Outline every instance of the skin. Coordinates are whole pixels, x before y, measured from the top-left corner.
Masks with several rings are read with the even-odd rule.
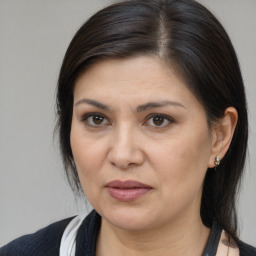
[[[219,124],[210,129],[208,125],[205,111],[203,107],[175,72],[157,57],[149,57],[141,56],[123,60],[105,60],[93,66],[77,79],[74,89],[74,100],[73,115],[70,138],[72,150],[78,173],[85,195],[94,208],[102,217],[102,223],[97,245],[97,255],[201,255],[209,235],[209,229],[203,225],[200,216],[200,204],[203,181],[208,167],[214,167],[214,159],[218,155],[222,158],[229,147],[237,120],[237,114],[235,108],[228,108]],[[130,202],[122,202],[110,196],[105,184],[114,180],[135,180],[148,185],[152,188],[148,193]],[[152,114],[161,114],[160,121],[152,117]],[[159,103],[159,107],[155,105],[144,105],[152,102]]]

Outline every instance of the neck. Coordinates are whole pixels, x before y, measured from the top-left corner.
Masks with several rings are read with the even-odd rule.
[[[164,226],[141,231],[130,231],[120,229],[114,226],[102,217],[102,223],[97,245],[97,256],[109,256],[107,255],[115,256],[119,255],[128,256],[145,256],[143,255],[152,256],[171,256],[202,255],[205,246],[210,232],[208,228],[204,226],[199,215],[198,217],[191,217],[180,220],[176,220],[168,225],[164,225]]]

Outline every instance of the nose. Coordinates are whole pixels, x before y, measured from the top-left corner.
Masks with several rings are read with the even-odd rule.
[[[142,148],[141,142],[140,141],[140,137],[136,131],[135,130],[137,129],[134,129],[126,127],[119,127],[112,135],[112,139],[110,147],[108,154],[108,161],[113,165],[123,170],[128,169],[131,167],[138,166],[142,165],[144,161],[144,154]]]

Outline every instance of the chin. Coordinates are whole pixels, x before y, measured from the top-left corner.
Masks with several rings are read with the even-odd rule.
[[[129,231],[136,231],[145,230],[151,228],[155,225],[155,220],[157,220],[156,212],[153,211],[153,209],[146,209],[148,208],[140,209],[132,207],[120,207],[117,209],[113,209],[106,210],[102,212],[98,212],[107,222],[118,228]],[[154,215],[151,213],[155,213]]]

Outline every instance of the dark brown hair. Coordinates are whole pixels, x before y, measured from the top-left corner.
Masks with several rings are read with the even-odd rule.
[[[57,110],[60,145],[63,161],[70,183],[75,190],[80,190],[80,184],[75,165],[70,144],[70,135],[73,105],[73,86],[79,74],[86,71],[89,66],[106,59],[117,58],[121,59],[140,55],[159,56],[179,71],[186,84],[198,99],[204,107],[208,118],[209,126],[222,117],[226,108],[232,106],[237,109],[239,117],[231,145],[217,170],[208,169],[205,178],[201,206],[201,217],[204,224],[210,227],[215,218],[234,238],[237,238],[237,228],[236,197],[243,172],[247,148],[248,128],[246,102],[244,88],[238,61],[230,39],[222,26],[212,13],[200,4],[192,0],[131,0],[117,3],[105,8],[94,15],[81,27],[72,40],[67,50],[60,72],[57,91]]]

